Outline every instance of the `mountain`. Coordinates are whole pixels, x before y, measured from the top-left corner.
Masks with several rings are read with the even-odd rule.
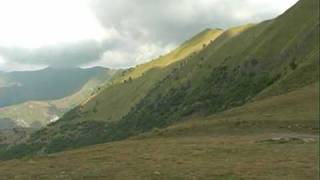
[[[282,15],[274,19],[257,24],[250,24],[223,30],[205,30],[170,53],[150,62],[125,71],[115,76],[110,86],[81,104],[67,113],[58,121],[36,132],[25,142],[12,147],[2,153],[2,157],[6,158],[21,157],[25,155],[40,153],[51,153],[83,146],[120,140],[124,140],[137,135],[150,132],[157,132],[170,136],[170,132],[160,130],[157,128],[171,128],[180,123],[186,123],[186,129],[178,129],[176,134],[186,132],[195,134],[208,131],[210,135],[224,136],[229,133],[226,141],[231,143],[232,135],[243,139],[246,133],[254,142],[259,140],[254,132],[268,133],[264,139],[274,134],[281,136],[280,140],[290,144],[294,139],[283,137],[283,133],[298,136],[297,141],[304,143],[303,135],[311,136],[318,131],[318,109],[314,108],[317,102],[313,99],[318,91],[309,90],[317,86],[319,70],[319,8],[319,1],[309,0],[302,0]],[[196,120],[196,125],[188,127],[187,122]],[[208,118],[213,120],[207,124],[202,124],[203,120]],[[266,142],[277,143],[279,140],[266,139]],[[227,112],[236,112],[233,116]],[[305,151],[310,151],[311,144]],[[296,94],[306,98],[295,97]],[[250,153],[250,149],[244,152]],[[228,149],[232,152],[237,150]],[[201,130],[197,131],[198,126]]]
[[[48,68],[36,71],[25,71],[15,72],[1,73],[0,77],[1,81],[0,92],[0,107],[8,106],[25,102],[32,100],[50,100],[59,99],[64,97],[69,96],[78,91],[79,91],[84,84],[93,77],[97,75],[106,71],[106,69],[99,67],[94,68],[83,69],[77,68],[67,68],[63,69],[59,68]],[[56,88],[59,87],[64,87],[62,88]]]
[[[319,96],[319,84],[315,83],[281,95],[255,101],[233,109],[205,117],[194,117],[188,121],[182,122],[163,129],[157,129],[137,137],[117,142],[106,143],[78,149],[52,154],[5,161],[0,161],[0,170],[2,179],[119,179],[128,180],[137,179],[141,180],[158,179],[199,179],[210,180],[215,179],[219,180],[232,179],[265,179],[280,180],[284,179],[297,180],[305,179],[316,180],[319,173],[317,166],[319,137],[316,133],[319,129],[310,130],[310,128],[316,126],[315,119],[319,120],[318,100]]]
[[[190,40],[183,43],[180,47],[168,54],[145,64],[138,65],[137,67],[128,69],[129,70],[124,71],[113,78],[112,86],[111,86],[96,96],[90,101],[80,106],[79,108],[85,116],[77,117],[82,120],[86,120],[88,119],[102,121],[118,121],[124,116],[139,102],[140,102],[155,85],[169,75],[174,67],[167,67],[170,65],[179,62],[185,62],[187,57],[202,49],[204,45],[209,43],[221,34],[221,30],[216,29],[212,30],[207,29],[200,33]]]
[[[0,108],[0,129],[4,129],[16,127],[37,128],[42,127],[47,124],[58,119],[60,117],[66,112],[91,96],[99,87],[103,87],[112,77],[117,71],[99,67],[84,69],[77,68],[67,69],[59,69],[49,68],[37,71],[21,72],[2,73],[2,87],[0,87],[1,93],[0,98],[2,105],[7,105],[14,102],[19,103],[14,105],[7,106]]]

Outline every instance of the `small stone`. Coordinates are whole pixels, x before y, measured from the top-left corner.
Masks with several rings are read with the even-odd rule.
[[[303,142],[310,143],[311,142],[315,142],[315,139],[313,138],[303,138],[303,140],[302,138]]]

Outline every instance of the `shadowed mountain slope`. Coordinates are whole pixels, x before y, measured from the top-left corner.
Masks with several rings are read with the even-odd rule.
[[[256,24],[251,24],[233,28],[223,31],[205,31],[171,53],[156,60],[129,70],[118,76],[113,80],[113,84],[96,96],[69,112],[59,121],[33,134],[25,143],[14,147],[8,151],[7,157],[16,157],[31,153],[44,152],[50,153],[72,148],[93,144],[125,139],[132,136],[147,132],[155,128],[163,128],[183,120],[194,117],[203,117],[228,110],[258,100],[271,98],[272,96],[284,94],[297,89],[305,87],[318,81],[319,65],[319,17],[319,1],[309,0],[302,0],[282,15],[275,19]],[[315,112],[311,111],[309,115],[313,117]]]

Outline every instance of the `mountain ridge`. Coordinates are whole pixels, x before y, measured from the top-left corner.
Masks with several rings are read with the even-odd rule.
[[[20,157],[28,154],[57,152],[89,145],[125,139],[160,128],[164,128],[194,115],[204,117],[238,107],[261,98],[269,98],[302,88],[318,81],[319,63],[319,18],[319,1],[301,0],[282,15],[275,19],[256,24],[252,24],[236,27],[223,31],[215,31],[207,37],[202,35],[203,40],[195,45],[187,41],[190,47],[186,49],[182,46],[169,54],[149,63],[127,70],[116,76],[110,85],[96,96],[65,114],[60,120],[36,132],[24,143],[9,149],[7,157]],[[180,58],[174,58],[175,53],[179,54],[181,49],[185,51]]]
[[[116,71],[100,67],[96,67],[92,68],[83,70],[86,71],[90,71],[94,72],[89,77],[85,77],[80,89],[74,89],[71,95],[68,95],[59,99],[45,100],[40,101],[36,99],[33,99],[22,103],[9,106],[1,107],[0,110],[0,117],[1,121],[11,121],[10,126],[1,126],[2,129],[17,127],[34,128],[39,128],[44,126],[49,123],[55,121],[62,116],[62,114],[76,106],[87,98],[91,96],[92,93],[96,93],[97,89],[102,87],[106,85]],[[18,76],[25,76],[25,73],[30,74],[30,73],[35,74],[36,77],[40,74],[46,73],[54,76],[62,72],[74,71],[77,75],[77,71],[81,71],[84,69],[77,68],[66,68],[62,70],[60,69],[50,67],[42,70],[29,72],[12,72],[8,74],[12,75],[9,77]],[[38,78],[34,78],[30,78],[29,82],[31,83],[38,81]],[[52,82],[52,84],[58,85],[59,82]],[[69,79],[73,80],[74,78]]]

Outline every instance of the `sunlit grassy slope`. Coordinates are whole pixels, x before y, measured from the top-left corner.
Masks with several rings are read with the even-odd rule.
[[[160,57],[157,59],[148,63],[137,66],[126,71],[121,74],[116,78],[114,78],[114,85],[109,87],[97,96],[87,103],[81,106],[81,113],[85,115],[76,120],[88,120],[113,121],[118,120],[129,112],[131,108],[143,98],[154,86],[158,82],[168,75],[168,74],[172,69],[172,67],[167,67],[177,61],[184,61],[186,57],[190,56],[193,53],[202,49],[204,44],[207,44],[221,34],[221,30],[209,30],[209,29],[200,33],[190,40],[184,43],[175,50],[168,54]]]
[[[316,180],[319,172],[317,161],[318,153],[319,111],[318,102],[319,94],[319,84],[316,83],[282,95],[249,103],[241,107],[231,109],[227,111],[203,118],[195,116],[190,118],[185,122],[176,124],[164,129],[155,129],[151,132],[123,141],[97,145],[86,148],[48,155],[0,162],[1,179],[111,179],[215,179],[219,180],[232,179],[281,179],[299,180],[303,179]]]
[[[205,106],[209,105],[201,99],[213,95],[203,91],[220,86],[225,86],[222,81],[232,81],[233,87],[227,87],[230,91],[237,86],[243,85],[251,80],[256,87],[250,87],[248,92],[238,96],[244,96],[237,99],[230,97],[229,104],[217,105],[221,108],[243,103],[247,98],[251,98],[271,84],[275,87],[265,90],[266,95],[271,95],[287,91],[315,81],[315,74],[318,70],[319,45],[316,40],[319,36],[319,26],[317,2],[311,0],[303,3],[299,3],[285,14],[274,20],[264,22],[257,25],[248,25],[232,28],[223,32],[216,30],[207,30],[185,43],[181,47],[169,54],[149,63],[138,66],[123,73],[123,75],[115,79],[113,85],[84,105],[77,111],[80,115],[76,120],[85,120],[112,121],[119,120],[129,113],[137,113],[131,108],[136,108],[138,103],[147,102],[154,103],[157,96],[164,100],[166,95],[172,101],[170,90],[176,91],[183,88],[185,92],[183,97],[184,101],[180,103],[181,107],[186,108],[185,104],[189,101],[193,104],[199,101]],[[223,73],[228,74],[230,77],[209,77],[216,76]],[[220,92],[210,92],[218,95]],[[221,87],[224,91],[226,91],[225,87]],[[166,107],[172,108],[172,104]],[[64,119],[73,119],[67,117]]]
[[[253,102],[257,100],[266,99],[302,88],[318,81],[319,65],[319,7],[319,1],[311,0],[302,0],[282,15],[275,19],[256,24],[250,24],[222,31],[218,30],[206,31],[187,42],[171,53],[156,60],[129,70],[118,76],[113,80],[113,84],[78,107],[69,112],[60,120],[33,134],[27,142],[13,147],[2,156],[6,158],[19,157],[29,154],[40,153],[50,153],[88,145],[126,139],[132,136],[150,131],[155,128],[163,128],[195,116],[202,118]],[[309,113],[307,117],[316,117],[315,111],[302,110]],[[286,110],[287,117],[291,117],[290,113]],[[274,123],[278,122],[275,116],[273,117]],[[287,103],[288,107],[294,105]]]

